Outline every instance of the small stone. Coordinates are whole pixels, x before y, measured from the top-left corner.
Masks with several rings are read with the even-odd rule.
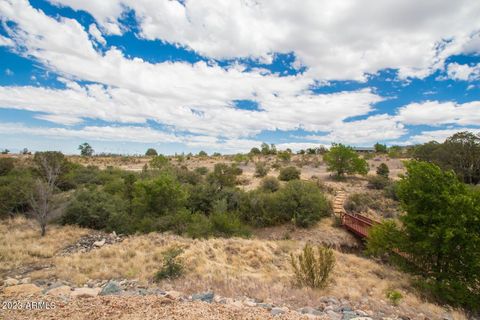
[[[54,288],[48,290],[45,294],[59,297],[62,296],[70,296],[71,292],[72,292],[70,287],[68,286],[63,285],[63,286],[54,287]]]
[[[235,307],[236,308],[243,308],[243,305],[241,301],[236,300],[231,303],[230,304],[230,305]]]
[[[41,293],[42,289],[34,284],[18,284],[20,285],[15,285],[4,288],[3,292],[5,296],[14,295],[28,295]]]
[[[97,297],[101,290],[101,288],[76,288],[75,290],[71,292],[71,296],[74,297]]]
[[[278,315],[286,313],[284,312],[286,311],[281,308],[275,307],[271,309],[271,315],[275,316]]]
[[[116,281],[109,281],[102,289],[100,292],[100,295],[110,295],[118,293],[122,291],[121,287],[119,285]]]
[[[356,317],[354,318],[349,319],[351,320],[373,320],[372,318],[368,317]]]
[[[12,286],[20,284],[18,283],[20,282],[16,279],[12,278],[8,278],[4,281],[4,285],[7,286]]]
[[[192,300],[195,301],[199,300],[202,301],[206,302],[211,303],[214,297],[214,293],[212,292],[208,292],[204,293],[201,293],[192,295]]]
[[[105,244],[106,240],[105,238],[99,241],[96,241],[92,244],[97,247],[101,247]]]
[[[350,320],[354,318],[357,318],[357,314],[355,312],[351,311],[344,311],[343,314],[342,320]]]
[[[355,312],[357,315],[365,317],[368,316],[368,313],[362,310],[355,310]]]

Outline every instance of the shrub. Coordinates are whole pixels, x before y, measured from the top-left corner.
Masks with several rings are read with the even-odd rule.
[[[274,209],[281,216],[290,218],[294,224],[300,227],[308,227],[312,225],[323,217],[331,214],[331,206],[319,188],[313,182],[307,181],[294,180],[288,182],[286,185],[274,194],[276,206]]]
[[[350,212],[359,213],[367,211],[370,206],[374,203],[374,201],[370,195],[366,193],[354,193],[349,196],[345,202],[344,206],[347,211]]]
[[[184,267],[182,261],[177,257],[184,252],[182,248],[173,247],[166,250],[163,254],[163,264],[161,270],[156,273],[154,277],[155,281],[158,282],[165,279],[170,279],[168,280],[179,278],[184,272]]]
[[[0,177],[0,218],[17,213],[21,213],[26,212],[29,208],[29,202],[33,189],[34,180],[30,171],[26,170],[17,171],[17,169],[13,169],[9,174]]]
[[[135,183],[133,204],[135,213],[142,216],[148,215],[157,216],[174,213],[185,206],[187,199],[187,193],[181,185],[171,173],[163,172],[156,178],[148,180],[139,181]]]
[[[282,161],[285,162],[289,162],[291,159],[291,152],[285,151],[280,151],[277,153],[277,157]]]
[[[193,214],[192,214],[190,223],[189,224],[186,231],[188,236],[189,236],[195,239],[196,238],[208,238],[211,234],[211,224],[208,218],[208,217],[203,214],[197,213]]]
[[[231,213],[221,212],[215,212],[210,215],[209,219],[211,226],[212,234],[217,237],[230,237],[235,236],[242,237],[246,237],[250,236],[250,231],[241,221],[237,216]]]
[[[208,156],[207,152],[206,152],[202,150],[198,153],[199,158],[200,157],[207,157]]]
[[[380,175],[376,175],[378,176],[369,176],[368,179],[368,187],[372,189],[375,189],[380,190],[385,188],[390,184],[390,180],[384,176]]]
[[[257,162],[255,165],[255,176],[258,177],[262,177],[266,176],[269,170],[269,169],[266,163],[264,162]]]
[[[187,167],[184,167],[180,168],[176,168],[175,171],[176,176],[179,182],[188,184],[195,185],[201,182],[202,180],[202,176],[196,171],[191,171],[186,168]]]
[[[169,159],[163,155],[161,154],[157,156],[156,156],[150,160],[150,167],[156,168],[159,169],[165,168],[169,163]]]
[[[290,166],[280,169],[279,180],[286,181],[288,181],[298,179],[300,178],[300,170],[295,167],[291,166]]]
[[[236,180],[236,176],[241,174],[242,170],[235,166],[229,166],[223,163],[215,164],[214,169],[207,177],[207,181],[211,184],[215,186],[216,188],[221,189],[227,187],[231,187],[235,186]]]
[[[303,247],[303,252],[296,257],[291,253],[291,264],[293,268],[295,277],[295,282],[299,287],[307,286],[314,289],[326,287],[331,273],[335,264],[335,257],[332,249],[320,246],[317,246],[317,254],[315,254],[314,249],[308,243]]]
[[[376,174],[379,176],[383,177],[388,178],[389,174],[389,167],[384,163],[382,163],[377,167]]]
[[[260,186],[261,190],[268,192],[274,192],[280,189],[280,183],[278,179],[274,177],[266,177],[262,179],[261,184]]]
[[[95,229],[103,229],[107,227],[111,217],[122,213],[124,207],[123,202],[120,198],[112,196],[109,194],[97,188],[77,190],[73,200],[68,205],[61,219],[61,224],[76,224],[83,227]]]
[[[15,164],[15,160],[12,158],[0,158],[0,176],[1,176],[8,174],[11,170],[13,170]]]
[[[203,176],[207,174],[209,172],[208,168],[204,167],[198,167],[194,169],[194,173],[195,172]]]
[[[156,224],[156,230],[162,232],[171,231],[177,234],[181,235],[187,232],[188,227],[192,220],[192,214],[188,210],[184,209],[174,213],[165,215],[158,218]]]
[[[398,291],[395,290],[391,290],[386,293],[386,296],[390,301],[393,305],[397,306],[402,298],[403,298],[403,295]]]

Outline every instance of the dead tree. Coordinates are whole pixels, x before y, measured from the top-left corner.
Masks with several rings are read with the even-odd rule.
[[[33,215],[40,225],[42,238],[46,233],[46,228],[48,220],[48,217],[53,207],[53,199],[57,181],[62,169],[64,160],[63,154],[54,152],[46,152],[42,153],[35,154],[35,162],[41,177],[36,180],[34,186],[32,194],[30,198],[30,203]]]

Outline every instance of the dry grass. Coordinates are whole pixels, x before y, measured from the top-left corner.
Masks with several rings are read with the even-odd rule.
[[[304,244],[299,241],[275,241],[236,239],[223,239],[193,240],[171,235],[151,234],[131,237],[121,243],[104,247],[85,253],[77,253],[70,256],[53,258],[55,269],[36,271],[30,275],[34,278],[44,278],[52,276],[82,284],[89,279],[103,279],[118,278],[137,279],[145,283],[149,282],[161,266],[162,254],[170,246],[179,246],[185,250],[181,257],[187,269],[187,276],[172,282],[163,282],[161,288],[179,290],[189,293],[210,290],[225,296],[249,296],[276,303],[285,303],[295,306],[316,305],[321,296],[329,295],[349,300],[358,307],[368,310],[383,310],[387,312],[401,312],[415,316],[420,311],[432,318],[439,318],[445,311],[442,307],[422,301],[411,288],[409,276],[384,265],[379,264],[371,260],[353,255],[335,252],[337,262],[330,285],[324,290],[300,289],[291,287],[292,273],[289,261],[289,252],[298,252]],[[385,296],[387,291],[392,289],[401,291],[404,297],[399,306],[390,305]],[[465,319],[464,314],[457,313],[455,319]]]
[[[15,217],[17,218],[5,220],[0,223],[0,273],[1,273],[23,266],[30,264],[43,263],[48,263],[58,250],[69,244],[74,242],[84,235],[88,233],[88,230],[70,226],[65,227],[55,226],[47,226],[47,236],[41,238],[39,228],[35,221],[20,217]]]

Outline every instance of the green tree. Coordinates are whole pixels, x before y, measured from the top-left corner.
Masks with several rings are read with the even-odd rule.
[[[385,144],[381,144],[377,142],[374,146],[375,150],[375,152],[380,153],[387,153],[387,146]]]
[[[269,155],[271,151],[270,152],[270,147],[267,143],[263,142],[261,145],[261,153],[264,155]]]
[[[207,157],[208,156],[207,152],[203,151],[202,149],[198,154],[198,156],[203,157]]]
[[[277,157],[281,160],[285,162],[289,162],[291,159],[291,152],[285,151],[280,151],[277,153]]]
[[[324,156],[324,160],[327,165],[327,170],[335,172],[340,177],[346,174],[354,174],[356,173],[364,175],[368,173],[368,164],[365,159],[360,158],[358,154],[351,147],[340,144],[332,144],[332,146],[328,152]]]
[[[149,150],[148,148],[145,154],[147,156],[156,156],[158,155],[157,151],[153,148],[149,148]]]
[[[125,175],[124,180],[124,192],[125,200],[126,198],[128,204],[127,208],[127,212],[131,215],[133,211],[134,188],[134,185],[137,179],[135,175],[133,173],[129,173]]]
[[[269,170],[269,168],[266,163],[267,162],[258,161],[260,162],[255,163],[255,177],[262,177],[266,176]]]
[[[453,171],[443,171],[437,165],[425,162],[412,161],[406,164],[407,173],[398,183],[397,191],[402,207],[406,214],[401,217],[402,227],[396,231],[390,225],[383,240],[378,241],[378,236],[373,237],[378,242],[386,242],[385,248],[396,248],[405,255],[412,268],[424,277],[426,286],[434,296],[453,305],[462,305],[475,310],[480,309],[480,193],[476,190],[469,188],[459,180]]]
[[[261,153],[260,149],[256,147],[254,147],[250,150],[249,154],[252,155],[260,155]]]
[[[381,163],[378,167],[376,171],[376,173],[379,177],[380,176],[387,178],[389,177],[389,168],[385,163]]]
[[[81,156],[92,156],[94,152],[93,148],[86,142],[80,145],[79,144],[78,150],[80,150],[80,152]]]
[[[237,174],[238,175],[242,173],[237,170],[237,167],[233,166],[229,166],[223,163],[215,164],[213,172],[209,173],[206,180],[218,190],[220,190],[226,187],[231,187],[235,186]]]

